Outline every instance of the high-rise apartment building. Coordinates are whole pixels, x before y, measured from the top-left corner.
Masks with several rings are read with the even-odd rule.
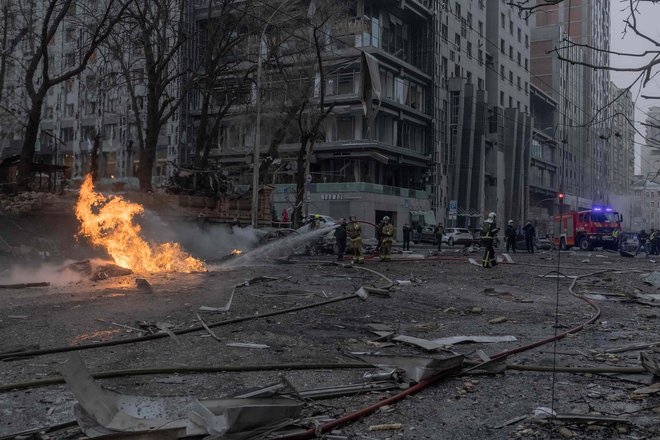
[[[531,137],[530,100],[529,84],[530,80],[529,65],[530,49],[528,21],[519,9],[505,1],[490,1],[487,6],[486,71],[489,111],[488,138],[486,158],[488,178],[486,184],[486,207],[509,219],[519,222],[523,221],[528,198],[526,189],[528,185],[529,151]]]
[[[634,175],[634,107],[631,93],[629,89],[620,89],[610,81],[609,92],[609,100],[611,104],[608,108],[607,118],[610,126],[603,129],[602,134],[608,144],[608,153],[606,162],[608,166],[608,178],[611,194],[624,195],[628,194]]]
[[[438,209],[440,219],[447,213],[447,225],[477,228],[485,210],[486,162],[486,137],[488,110],[488,95],[486,91],[486,1],[457,0],[444,2],[439,18],[440,39],[438,45],[440,70],[439,75],[440,82],[436,90],[444,118],[435,121],[444,135],[439,144],[439,160],[446,176],[448,201],[456,201],[456,214],[448,214],[446,203]]]
[[[575,207],[590,207],[593,202],[605,202],[609,186],[607,168],[607,142],[599,136],[602,125],[598,122],[604,119],[609,91],[609,71],[598,70],[558,61],[553,49],[558,48],[564,58],[580,61],[593,65],[608,65],[609,57],[606,52],[609,48],[609,0],[572,0],[574,1],[542,6],[529,18],[532,29],[532,46],[531,50],[532,80],[535,85],[558,101],[561,115],[559,122],[564,126],[565,134],[558,128],[558,138],[562,141],[559,162],[561,170],[560,184],[575,202]],[[571,42],[599,48],[605,51],[595,51],[585,47],[573,46]]]

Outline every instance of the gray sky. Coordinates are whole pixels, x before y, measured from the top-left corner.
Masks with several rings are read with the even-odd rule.
[[[629,32],[622,38],[622,32],[625,25],[623,21],[629,16],[629,0],[611,0],[611,50],[615,51],[639,53],[649,49],[654,49],[651,43]],[[645,127],[639,123],[646,121],[646,111],[653,105],[660,106],[660,100],[653,100],[643,99],[640,95],[647,95],[660,96],[660,68],[656,67],[653,73],[658,73],[657,77],[652,79],[645,88],[640,91],[638,84],[631,90],[635,103],[635,126],[641,133],[645,133]],[[650,37],[660,41],[660,2],[654,4],[649,1],[640,2],[637,24],[638,29]],[[637,74],[632,72],[611,72],[611,79],[617,87],[627,87],[633,82]],[[626,67],[644,65],[644,61],[627,57],[619,57],[611,55],[611,66]],[[636,148],[635,171],[639,172],[640,161],[639,154],[639,146],[637,143]],[[634,141],[644,143],[642,137],[638,133]]]

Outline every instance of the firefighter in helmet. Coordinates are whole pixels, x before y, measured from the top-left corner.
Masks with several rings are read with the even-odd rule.
[[[482,243],[485,249],[482,265],[485,268],[491,268],[497,265],[493,243],[495,237],[499,230],[496,223],[496,214],[492,211],[486,220],[482,223],[481,236]]]
[[[383,225],[381,231],[382,243],[381,250],[381,254],[380,261],[390,261],[390,259],[394,229],[393,225],[390,222],[390,217],[386,216],[382,218]]]
[[[351,241],[351,246],[353,253],[353,263],[361,264],[365,262],[362,254],[362,250],[361,227],[357,220],[355,216],[350,216],[350,222],[346,228],[347,234]]]

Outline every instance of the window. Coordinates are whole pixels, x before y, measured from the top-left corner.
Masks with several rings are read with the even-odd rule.
[[[478,51],[478,59],[479,65],[482,65],[483,63],[483,52],[480,48]]]
[[[73,117],[74,115],[74,105],[72,104],[66,104],[65,107],[65,116],[68,117]]]
[[[506,27],[506,18],[504,13],[501,13],[501,25],[504,30]]]
[[[525,70],[528,70],[528,58],[525,58],[524,61],[524,66]]]
[[[68,52],[65,56],[65,66],[67,67],[71,67],[75,65],[76,60],[75,53],[73,52],[69,53]]]
[[[513,83],[513,72],[511,71],[509,71],[509,81],[512,85]]]
[[[505,77],[505,70],[504,65],[501,65],[500,68],[500,76],[503,80]]]
[[[472,59],[472,44],[469,42],[467,42],[466,48],[467,54],[469,59]]]
[[[520,67],[521,63],[521,53],[519,52],[517,52],[517,63]]]
[[[518,42],[521,42],[521,35],[522,33],[520,28],[517,28],[517,38]]]
[[[525,35],[525,47],[528,48],[529,46],[529,36],[527,35]]]
[[[521,88],[521,79],[519,75],[517,78],[517,87],[519,91]]]
[[[504,92],[502,91],[500,91],[500,106],[504,107]]]
[[[484,90],[484,80],[482,78],[478,78],[478,90]]]
[[[354,139],[354,117],[342,117],[337,119],[336,127],[337,129],[337,135],[336,140],[349,140]]]
[[[461,38],[459,34],[455,34],[455,43],[459,50],[460,51],[461,42]]]
[[[513,99],[510,95],[508,99],[509,107],[510,108],[514,107],[513,106]]]
[[[461,7],[460,3],[456,2],[455,5],[455,9],[456,15],[459,19],[462,16],[461,11]]]
[[[472,24],[473,18],[471,13],[469,11],[467,14],[467,23],[468,27],[472,28]]]
[[[514,36],[513,28],[514,30],[513,21],[511,20],[509,20],[509,25],[510,35]]]
[[[447,41],[448,39],[448,27],[446,24],[442,24],[441,29],[441,36],[444,41]]]
[[[478,31],[481,36],[483,36],[483,23],[482,21],[478,21]]]
[[[502,54],[505,54],[505,44],[504,39],[501,39],[500,42],[500,49]]]
[[[509,57],[512,61],[514,57],[513,56],[513,48],[510,44],[509,47]]]

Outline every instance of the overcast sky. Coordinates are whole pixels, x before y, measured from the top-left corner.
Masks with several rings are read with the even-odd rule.
[[[629,16],[629,0],[611,0],[611,47],[612,51],[639,53],[653,48],[651,43],[629,32],[622,38],[622,32],[625,26],[624,21]],[[639,123],[646,121],[646,111],[653,105],[660,106],[660,100],[650,100],[641,98],[641,95],[647,95],[660,96],[660,68],[656,67],[654,71],[658,76],[652,79],[646,87],[640,91],[640,87],[636,86],[632,90],[633,99],[635,103],[635,125],[641,133],[645,134],[645,127]],[[637,17],[637,29],[660,42],[660,1],[654,4],[650,1],[641,1],[639,8],[639,13]],[[617,87],[628,87],[638,74],[625,72],[611,72],[611,79]],[[619,67],[644,65],[644,62],[633,58],[611,56],[611,65]],[[635,171],[639,172],[640,161],[639,154],[639,146],[637,143],[636,148]],[[638,133],[634,141],[644,143],[643,138]]]

